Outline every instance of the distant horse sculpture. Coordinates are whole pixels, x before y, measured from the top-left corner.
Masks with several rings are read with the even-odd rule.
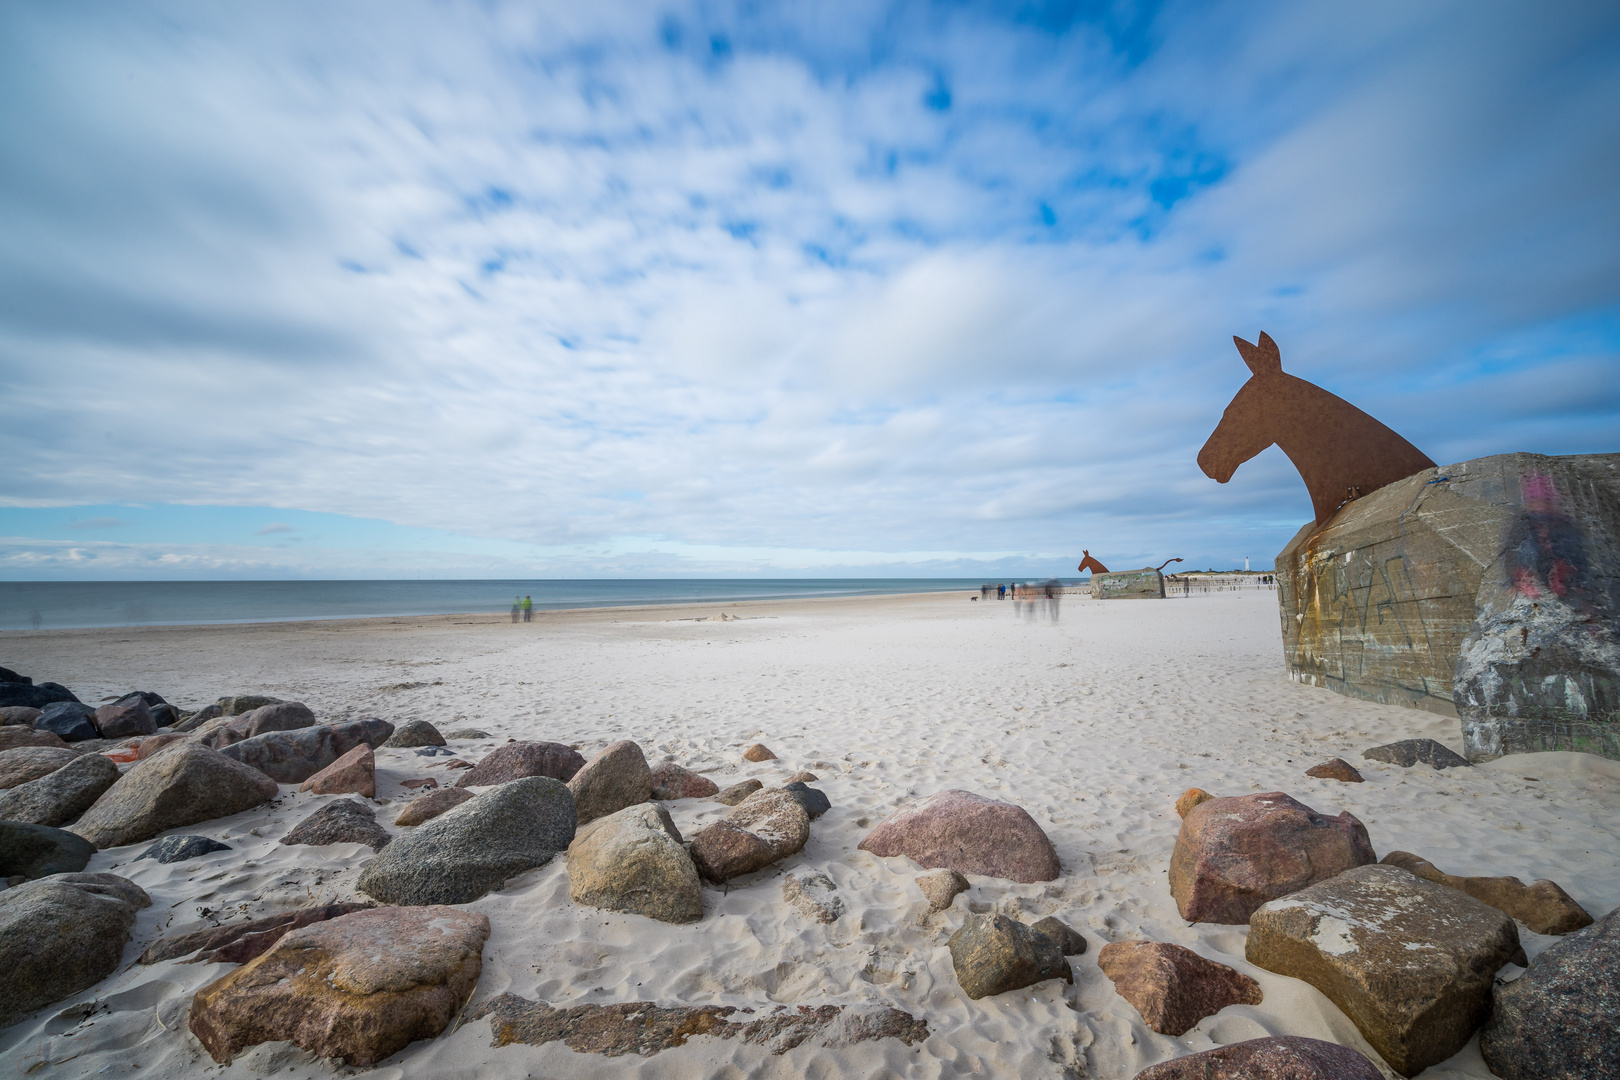
[[[1324,524],[1346,503],[1436,464],[1393,430],[1332,393],[1282,371],[1278,346],[1262,331],[1257,345],[1234,336],[1236,347],[1253,374],[1228,405],[1219,424],[1196,458],[1205,475],[1226,484],[1239,466],[1275,442],[1297,467],[1310,493],[1318,527]]]
[[[1105,574],[1109,572],[1105,566],[1099,561],[1090,555],[1088,550],[1083,550],[1083,560],[1077,568],[1078,572],[1084,572],[1089,569],[1094,575],[1100,573]]]

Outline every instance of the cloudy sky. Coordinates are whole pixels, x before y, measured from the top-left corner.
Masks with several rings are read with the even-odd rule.
[[[952,575],[1072,572],[1081,548],[1128,567],[1181,554],[1194,566],[1265,565],[1312,511],[1302,482],[1274,447],[1219,486],[1193,460],[1247,373],[1230,340],[1271,332],[1289,370],[1356,402],[1443,463],[1508,450],[1557,454],[1620,451],[1620,6],[1595,3],[797,3],[20,3],[0,9],[0,578]]]

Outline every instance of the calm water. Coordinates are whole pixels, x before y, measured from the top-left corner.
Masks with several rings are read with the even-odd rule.
[[[866,595],[979,589],[981,579],[888,579],[606,580],[449,580],[145,582],[0,582],[0,630],[257,622],[509,611],[514,594],[530,594],[537,609],[559,609],[742,600]]]

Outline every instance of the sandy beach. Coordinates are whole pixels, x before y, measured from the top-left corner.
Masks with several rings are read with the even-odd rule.
[[[778,1005],[886,1004],[927,1020],[929,1037],[911,1047],[889,1038],[836,1049],[807,1044],[775,1056],[766,1047],[700,1035],[651,1057],[579,1054],[560,1044],[492,1046],[488,1021],[465,1021],[436,1040],[415,1042],[365,1075],[381,1077],[1085,1077],[1126,1080],[1153,1062],[1261,1035],[1305,1035],[1373,1052],[1339,1010],[1312,987],[1245,962],[1245,927],[1184,923],[1165,884],[1181,792],[1196,785],[1220,796],[1282,790],[1328,815],[1348,810],[1367,825],[1376,852],[1415,851],[1451,873],[1553,878],[1595,917],[1620,906],[1620,764],[1580,754],[1530,754],[1445,772],[1362,761],[1364,748],[1420,736],[1462,749],[1458,721],[1296,685],[1284,677],[1275,594],[1255,590],[1157,602],[1064,600],[1061,621],[1017,619],[1012,602],[971,602],[966,594],[743,603],[718,607],[538,612],[530,625],[479,616],[0,634],[0,663],[69,686],[87,703],[141,688],[191,710],[227,694],[265,694],[309,704],[322,722],[369,717],[488,732],[487,740],[451,739],[451,749],[473,761],[513,738],[566,742],[588,757],[619,738],[638,741],[651,764],[671,760],[726,785],[754,776],[771,785],[804,768],[832,801],[801,854],[721,888],[704,888],[704,919],[680,926],[574,905],[562,858],[469,905],[493,924],[472,1006],[508,992],[558,1005],[641,1001],[770,1011]],[[329,797],[284,788],[272,805],[184,830],[223,840],[232,850],[166,866],[135,859],[146,843],[99,852],[87,869],[123,874],[151,893],[118,972],[100,984],[0,1032],[5,1072],[32,1077],[350,1075],[287,1044],[264,1044],[217,1068],[185,1026],[192,994],[232,969],[226,964],[133,961],[159,935],[356,896],[353,883],[373,851],[361,845],[285,846],[276,842]],[[951,908],[930,916],[913,863],[856,850],[868,830],[905,800],[956,787],[1020,804],[1052,837],[1063,867],[1058,880],[1030,885],[979,876]],[[1264,1003],[1229,1007],[1177,1039],[1152,1032],[1095,965],[1100,946],[1133,938],[1178,943],[1258,980]],[[970,911],[1061,917],[1089,939],[1071,986],[1056,980],[974,1002],[959,990],[945,942]],[[378,750],[378,819],[391,833],[410,778],[446,774],[408,749]],[[781,876],[816,869],[834,879],[846,913],[830,925],[809,920],[783,900]],[[1475,1041],[1424,1077],[1489,1078]],[[684,835],[729,809],[707,799],[666,804]],[[1363,785],[1306,777],[1304,769],[1337,755],[1361,768]],[[752,742],[767,744],[780,760],[749,764],[740,754]],[[1531,958],[1558,939],[1520,931]]]

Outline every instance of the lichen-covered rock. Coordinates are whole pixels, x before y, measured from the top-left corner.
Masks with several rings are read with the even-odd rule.
[[[633,805],[646,802],[651,796],[653,785],[652,775],[641,749],[634,741],[622,740],[612,744],[581,768],[567,783],[574,796],[579,823],[583,824]]]
[[[1183,818],[1169,868],[1169,886],[1184,920],[1236,924],[1248,922],[1251,913],[1267,901],[1292,893],[1351,868],[1377,861],[1364,825],[1347,811],[1335,817],[1324,816],[1280,791],[1245,796],[1213,798],[1199,803]]]
[[[136,765],[107,790],[71,829],[103,849],[150,839],[161,832],[235,814],[268,801],[278,793],[277,783],[261,772],[201,745],[180,745]]]
[[[719,790],[713,797],[715,801],[727,805],[735,806],[756,792],[762,790],[765,785],[758,779],[751,778]]]
[[[959,790],[947,790],[903,808],[875,827],[858,847],[881,857],[906,856],[925,868],[949,868],[964,873],[998,877],[1025,883],[1055,879],[1062,870],[1050,839],[1028,813],[1016,805]]]
[[[1357,769],[1341,758],[1334,758],[1305,770],[1305,775],[1321,779],[1330,779],[1342,782],[1360,783],[1365,781]]]
[[[941,870],[932,873],[921,875],[916,878],[916,883],[929,903],[931,913],[941,911],[949,907],[956,896],[969,888],[969,881],[960,873],[953,870]]]
[[[151,859],[162,865],[185,861],[215,852],[232,850],[229,846],[207,837],[196,835],[172,835],[162,839],[137,856],[137,860]]]
[[[668,812],[654,804],[644,802],[605,816],[580,828],[566,852],[571,895],[574,903],[640,915],[668,923],[691,923],[702,918],[702,888],[697,871]]]
[[[1150,1067],[1136,1075],[1135,1080],[1383,1080],[1383,1073],[1363,1055],[1353,1049],[1324,1041],[1295,1036],[1281,1036],[1248,1040],[1181,1057]]]
[[[397,727],[393,735],[386,741],[385,746],[396,748],[409,748],[425,746],[446,746],[446,741],[434,725],[425,720],[418,719],[409,721]]]
[[[216,1062],[226,1063],[245,1048],[269,1041],[289,1041],[318,1057],[340,1058],[351,1066],[368,1066],[395,1053],[414,1040],[438,1036],[469,999],[481,972],[482,949],[490,930],[486,915],[440,906],[362,910],[287,932],[261,955],[195,994],[188,1026]]]
[[[452,787],[433,791],[408,803],[396,819],[395,824],[401,826],[416,826],[432,819],[455,807],[476,797],[473,792],[463,788]]]
[[[362,743],[304,781],[298,790],[324,794],[359,794],[368,798],[374,798],[376,793],[374,752],[370,746]]]
[[[10,789],[46,776],[80,757],[78,752],[70,748],[58,748],[39,746],[28,746],[0,752],[0,789]]]
[[[656,800],[669,801],[690,798],[705,798],[716,794],[719,790],[718,786],[708,778],[692,772],[675,763],[665,762],[652,771],[653,789],[650,797]]]
[[[1135,1008],[1149,1028],[1161,1034],[1181,1036],[1202,1020],[1233,1004],[1261,1004],[1262,993],[1256,981],[1225,965],[1210,961],[1179,945],[1157,942],[1130,941],[1106,944],[1096,957],[1099,967],[1113,983],[1117,992]]]
[[[1251,917],[1245,957],[1256,966],[1311,983],[1338,1006],[1391,1067],[1408,1078],[1453,1055],[1467,1043],[1487,1015],[1494,976],[1505,963],[1524,960],[1514,922],[1503,913],[1449,887],[1426,881],[1394,866],[1370,865],[1353,869],[1259,908]]]
[[[700,875],[711,882],[720,883],[763,868],[801,850],[809,837],[809,819],[802,806],[789,794],[779,789],[767,789],[755,793],[736,806],[721,820],[695,834],[690,845],[690,853]]]
[[[0,795],[0,820],[17,821],[49,826],[59,826],[71,823],[92,806],[120,777],[117,765],[101,754],[74,755],[67,763],[39,778],[13,787]]]
[[[1419,763],[1426,764],[1437,770],[1456,767],[1468,767],[1469,761],[1435,740],[1429,739],[1408,739],[1368,749],[1363,754],[1364,759],[1409,768]]]
[[[64,873],[46,877],[0,892],[0,968],[6,975],[0,982],[0,1028],[11,1025],[31,1011],[84,990],[112,974],[120,960],[138,911],[152,903],[144,890],[124,878],[111,874]]]
[[[1462,877],[1444,873],[1427,861],[1409,852],[1389,852],[1380,862],[1404,869],[1418,877],[1455,888],[1513,917],[1538,934],[1561,935],[1591,925],[1593,918],[1556,883],[1544,878],[1526,886],[1518,877],[1502,876]]]
[[[56,874],[75,873],[83,870],[96,850],[95,846],[80,836],[60,829],[17,821],[0,820],[0,877],[22,876],[31,880]]]
[[[842,898],[836,895],[837,885],[824,873],[812,872],[801,875],[788,875],[783,878],[782,890],[784,899],[804,916],[820,923],[830,924],[843,915],[845,908]]]
[[[285,845],[321,846],[338,843],[364,844],[378,851],[390,843],[391,837],[375,820],[374,810],[355,799],[342,799],[328,804],[307,817],[290,831],[280,842]]]
[[[1176,799],[1175,808],[1179,817],[1185,818],[1192,809],[1201,803],[1215,797],[1205,790],[1198,788],[1189,788]]]
[[[338,724],[271,731],[223,746],[220,752],[233,759],[251,766],[280,783],[301,783],[362,744],[374,748],[383,744],[393,733],[393,725],[383,720],[369,719]]]
[[[569,747],[553,742],[520,742],[510,742],[498,748],[469,769],[458,781],[458,787],[489,786],[504,784],[523,777],[536,776],[550,777],[566,783],[576,775],[585,762],[581,755]]]
[[[1061,945],[1051,937],[1004,915],[969,914],[963,926],[950,939],[948,944],[958,982],[969,997],[975,999],[1014,990],[1053,978],[1061,978],[1073,983],[1073,974],[1061,950]]]

